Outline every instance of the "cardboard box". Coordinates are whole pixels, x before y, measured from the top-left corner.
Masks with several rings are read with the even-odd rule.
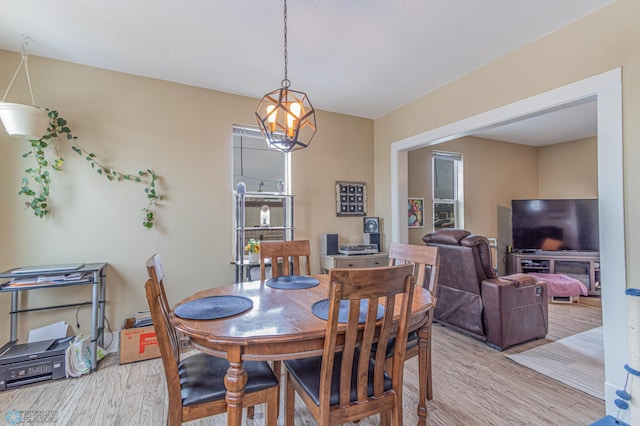
[[[160,357],[160,351],[153,326],[133,328],[134,318],[127,318],[121,327],[119,339],[119,363],[123,364]]]

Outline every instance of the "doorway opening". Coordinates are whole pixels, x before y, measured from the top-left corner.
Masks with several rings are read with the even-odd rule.
[[[615,391],[624,384],[624,371],[621,367],[626,363],[626,319],[624,309],[619,308],[625,305],[624,291],[626,287],[626,264],[624,216],[622,144],[622,106],[621,69],[619,68],[565,86],[410,137],[391,144],[391,241],[408,242],[408,231],[404,224],[402,212],[408,196],[407,184],[408,180],[407,166],[409,150],[430,146],[469,135],[480,130],[545,113],[554,108],[561,108],[595,97],[597,102],[598,154],[598,177],[601,278],[603,283],[602,296],[603,329],[605,360],[605,393],[607,413],[614,413],[616,409],[614,403]]]

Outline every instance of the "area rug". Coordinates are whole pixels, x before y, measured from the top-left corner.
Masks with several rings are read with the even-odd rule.
[[[604,400],[604,355],[602,335],[602,326],[580,333],[516,354],[507,355],[507,357],[522,365],[560,382],[598,398]]]

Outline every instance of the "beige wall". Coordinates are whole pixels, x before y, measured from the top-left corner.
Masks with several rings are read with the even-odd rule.
[[[9,137],[4,131],[0,132],[0,201],[0,227],[4,242],[0,246],[0,266],[2,270],[24,265],[98,261],[108,261],[107,314],[112,330],[117,330],[125,317],[146,306],[143,288],[146,277],[144,260],[153,253],[160,253],[166,266],[167,295],[174,303],[200,289],[232,282],[235,272],[230,263],[232,256],[232,124],[255,124],[254,111],[258,100],[36,57],[30,57],[31,78],[38,104],[59,110],[63,114],[82,145],[99,156],[108,165],[128,173],[151,167],[159,175],[161,192],[164,198],[159,207],[156,227],[150,231],[142,227],[141,209],[146,204],[142,187],[129,182],[111,183],[91,170],[87,163],[65,146],[62,150],[65,158],[65,171],[53,175],[50,217],[40,220],[24,209],[23,199],[17,195],[23,171],[30,164],[19,156],[28,149],[28,143]],[[370,189],[369,209],[373,208],[373,121],[320,111],[317,115],[318,131],[309,149],[292,153],[293,192],[295,196],[296,239],[311,239],[313,253],[312,272],[318,273],[319,233],[338,232],[344,240],[358,241],[362,231],[362,218],[337,218],[335,212],[335,180],[366,181]],[[30,306],[48,303],[65,303],[90,298],[90,288],[68,291],[37,290],[24,295]],[[20,337],[24,339],[27,329],[63,319],[75,327],[75,309],[20,315]],[[17,53],[0,51],[0,82],[8,82],[20,59]],[[28,92],[24,81],[17,81],[8,100],[27,103]],[[82,332],[89,333],[89,307],[81,308],[80,321]],[[9,296],[4,293],[0,295],[0,314],[8,320]],[[0,340],[8,339],[8,321],[2,320]]]
[[[409,196],[425,198],[425,217],[430,218],[429,210],[432,201],[431,186],[431,159],[433,150],[461,153],[463,157],[464,181],[464,228],[472,232],[491,237],[498,237],[498,206],[510,208],[511,200],[515,198],[536,198],[538,190],[537,171],[537,157],[536,148],[527,146],[473,137],[464,137],[432,147],[424,148],[410,152],[408,160],[409,174]],[[424,234],[431,231],[427,218],[424,229],[409,229],[409,242],[413,244],[423,244],[421,239]]]
[[[624,206],[624,242],[617,234],[615,243],[609,239],[607,243],[614,253],[603,254],[615,266],[616,272],[609,270],[610,276],[624,277],[626,286],[636,287],[640,277],[640,264],[634,262],[640,250],[640,223],[637,219],[640,215],[640,193],[635,189],[640,173],[635,166],[640,159],[640,124],[636,118],[640,115],[640,29],[637,18],[640,14],[640,3],[636,0],[618,0],[608,6],[460,78],[376,120],[374,126],[376,213],[381,216],[391,216],[391,144],[398,141],[415,146],[420,143],[416,138],[421,134],[431,131],[430,135],[446,134],[446,129],[464,130],[458,124],[463,120],[487,112],[483,119],[498,116],[497,109],[516,103],[521,107],[534,96],[553,90],[554,96],[544,95],[544,99],[561,98],[556,90],[575,82],[580,86],[585,79],[612,71],[606,75],[608,87],[598,86],[598,94],[603,94],[603,101],[616,102],[618,88],[613,80],[617,69],[621,69],[622,152],[622,188],[616,188],[609,199],[617,200],[618,191],[622,191]],[[624,311],[624,300],[619,282],[612,282],[613,286],[603,298],[603,313],[605,352],[605,384],[607,413],[612,414],[614,410],[615,389],[624,383],[620,367],[625,362],[626,343]],[[612,155],[599,154],[608,168],[618,160],[617,105],[602,103],[603,120],[609,115],[606,137],[611,136]],[[600,183],[617,178],[601,175]],[[603,139],[600,146],[606,146],[609,140]],[[625,244],[624,252],[618,245]],[[607,204],[606,209],[617,208]],[[603,111],[609,106],[612,112]]]
[[[598,198],[597,179],[598,166],[597,161],[597,138],[593,137],[554,145],[543,146],[538,149],[538,181],[539,191],[538,198],[542,199],[565,198]]]
[[[626,246],[628,259],[637,258],[640,245],[638,238],[640,225],[636,219],[640,214],[640,193],[634,190],[633,182],[640,180],[640,173],[635,165],[640,158],[640,148],[636,142],[640,137],[640,125],[634,117],[640,116],[640,28],[637,24],[637,18],[640,14],[640,2],[633,0],[618,0],[612,4],[543,38],[499,59],[374,121],[376,214],[385,217],[391,216],[390,163],[390,144],[444,125],[595,75],[622,66],[624,178]],[[640,264],[627,261],[627,282],[634,283],[640,279]]]
[[[510,208],[512,199],[541,198],[597,198],[597,137],[539,147],[534,147],[474,137],[464,137],[433,146],[411,151],[408,156],[409,196],[425,198],[425,217],[430,217],[429,209],[431,204],[432,151],[436,150],[463,154],[464,184],[464,228],[472,232],[491,237],[498,237],[498,207]],[[422,236],[431,230],[427,218],[425,228],[409,229],[409,243],[422,245]],[[501,241],[501,246],[510,243]]]

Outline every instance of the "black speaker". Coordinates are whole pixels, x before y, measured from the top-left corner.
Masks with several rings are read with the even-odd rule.
[[[363,233],[363,240],[364,244],[376,244],[379,251],[381,251],[382,246],[381,235],[380,233],[376,232],[365,232],[367,233]]]
[[[338,251],[338,234],[321,234],[321,244],[320,253],[324,255],[335,255],[339,254]]]
[[[367,233],[378,233],[380,232],[379,225],[379,218],[377,217],[365,217],[363,218],[364,228],[364,232]]]

